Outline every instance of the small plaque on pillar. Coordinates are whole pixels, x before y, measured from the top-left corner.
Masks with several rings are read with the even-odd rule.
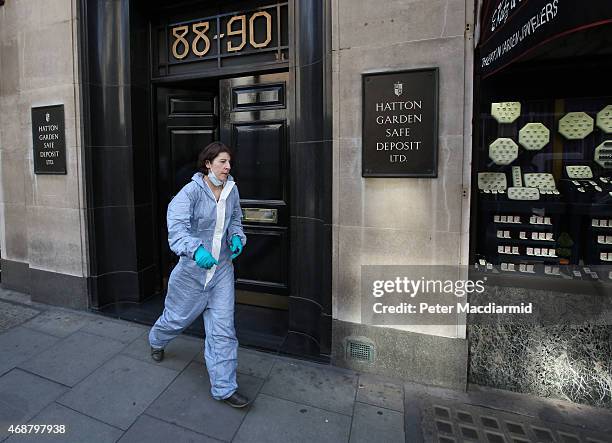
[[[362,177],[437,177],[438,125],[438,68],[431,68],[405,71],[363,74],[362,127]]]
[[[34,174],[66,174],[66,153],[65,126],[64,105],[58,105],[38,107],[33,107],[31,111],[32,117],[33,150]]]

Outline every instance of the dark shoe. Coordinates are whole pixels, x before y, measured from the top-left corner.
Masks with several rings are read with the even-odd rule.
[[[245,407],[250,404],[251,401],[246,397],[240,394],[236,391],[229,397],[223,400],[224,402],[232,407],[237,408],[241,408]]]
[[[157,362],[161,362],[163,360],[164,356],[164,349],[158,349],[151,347],[151,356],[153,360]]]

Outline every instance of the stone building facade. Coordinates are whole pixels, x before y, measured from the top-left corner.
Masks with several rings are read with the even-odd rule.
[[[521,382],[508,382],[509,351],[502,352],[506,361],[486,346],[500,342],[498,332],[470,331],[460,319],[450,324],[371,326],[362,319],[362,267],[378,265],[469,266],[479,257],[476,199],[480,124],[485,89],[479,67],[478,19],[494,2],[467,0],[317,0],[202,2],[191,0],[176,2],[125,0],[7,0],[0,10],[0,251],[3,286],[29,294],[35,301],[113,315],[148,323],[159,313],[172,260],[165,243],[164,212],[180,167],[173,153],[197,149],[208,136],[235,143],[241,150],[269,145],[239,138],[241,125],[263,129],[268,144],[279,150],[281,170],[255,169],[256,175],[277,174],[283,197],[246,198],[242,206],[276,211],[284,226],[249,224],[259,256],[239,263],[237,326],[241,343],[359,370],[463,390],[469,381],[550,396],[559,394]],[[362,177],[363,122],[362,113],[364,75],[434,68],[438,71],[437,134],[437,178]],[[34,174],[32,108],[63,104],[65,121],[66,175]],[[206,49],[188,33],[184,55],[180,54],[182,29],[204,29],[211,45]],[[351,359],[350,340],[372,347],[375,360]],[[241,192],[249,193],[249,175],[236,173]],[[470,333],[475,338],[471,351],[487,353],[470,357]],[[184,114],[164,106],[186,106]],[[597,344],[611,333],[598,331]],[[242,33],[244,45],[235,45]],[[201,334],[197,324],[191,332]]]

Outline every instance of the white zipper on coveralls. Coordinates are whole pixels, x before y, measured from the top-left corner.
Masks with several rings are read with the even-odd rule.
[[[234,186],[235,182],[231,181],[227,181],[222,191],[216,207],[216,221],[212,245],[212,255],[218,262],[220,255],[221,243],[224,231],[226,200]],[[217,266],[215,265],[206,272],[205,288],[213,277]]]

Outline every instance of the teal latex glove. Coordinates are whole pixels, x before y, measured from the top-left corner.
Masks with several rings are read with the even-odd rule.
[[[235,235],[234,235],[231,240],[231,244],[230,249],[233,253],[231,257],[232,260],[239,256],[242,252],[243,248],[242,242],[239,236]]]
[[[194,254],[194,258],[198,266],[202,268],[209,269],[214,265],[218,264],[217,260],[202,246],[200,245]]]

